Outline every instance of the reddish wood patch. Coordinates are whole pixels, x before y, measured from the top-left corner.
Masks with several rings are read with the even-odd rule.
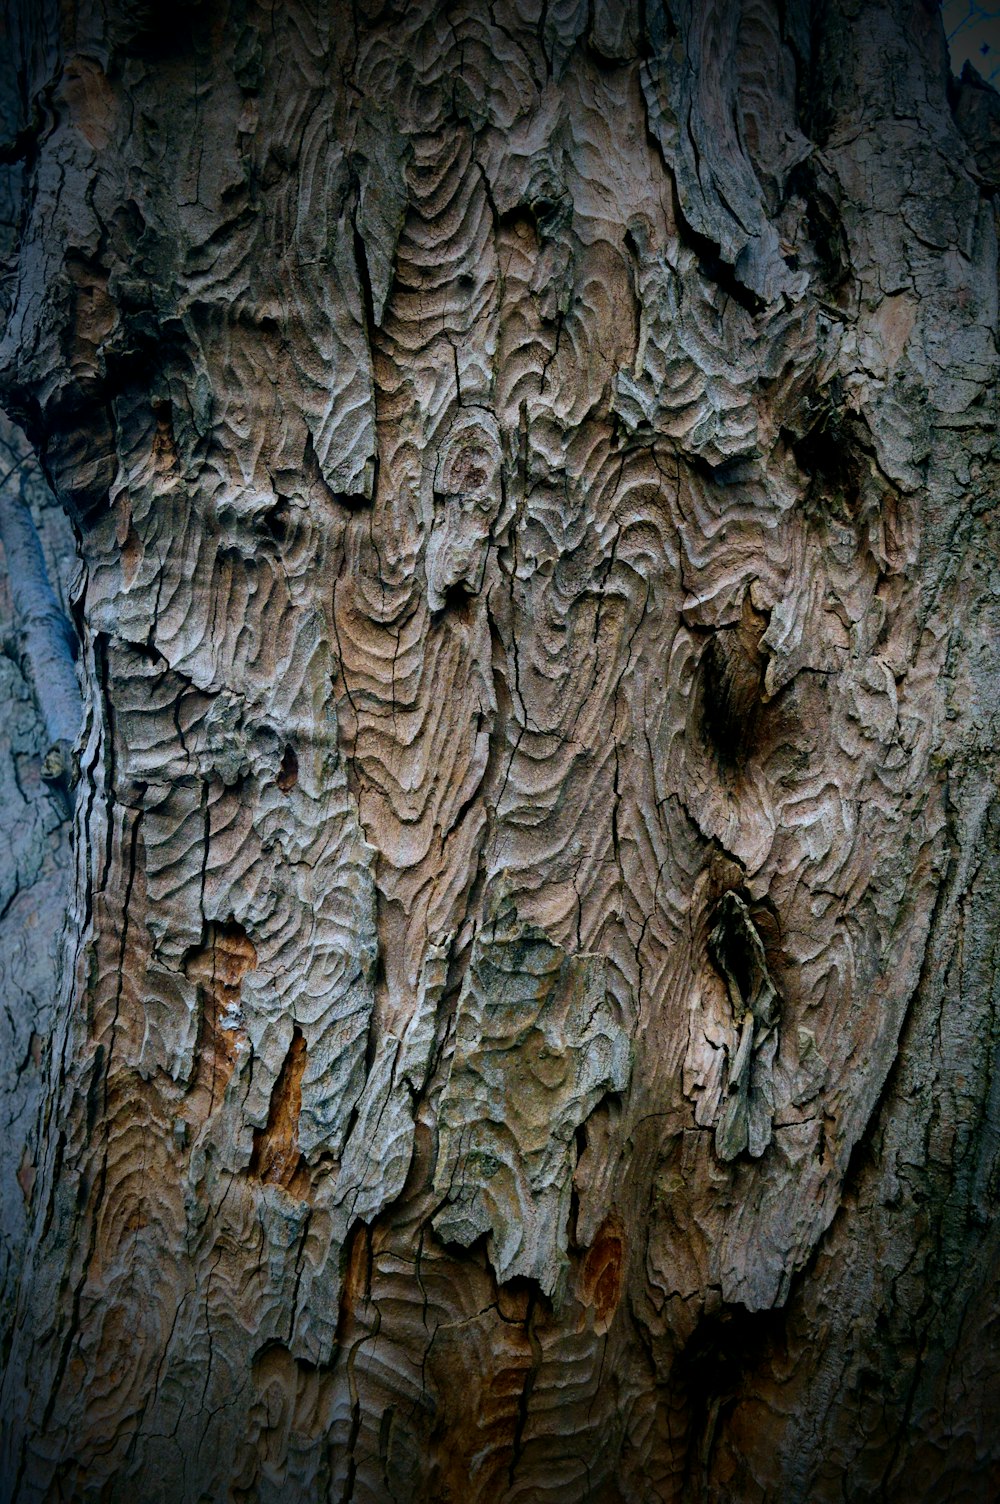
[[[610,1326],[619,1302],[624,1282],[627,1248],[624,1226],[617,1214],[611,1213],[601,1224],[593,1244],[584,1258],[581,1275],[581,1298],[586,1305],[593,1307],[595,1314],[595,1331],[600,1334],[606,1332]]]
[[[308,1187],[308,1177],[298,1144],[298,1128],[302,1096],[301,1085],[307,1058],[306,1043],[300,1031],[295,1029],[290,1046],[272,1093],[267,1125],[264,1129],[255,1131],[250,1173],[266,1183],[279,1185],[295,1195],[304,1196]]]

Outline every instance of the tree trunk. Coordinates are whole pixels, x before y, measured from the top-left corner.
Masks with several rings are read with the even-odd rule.
[[[8,266],[1,390],[73,524],[82,569],[74,597],[85,699],[69,884],[1,911],[0,960],[34,944],[43,987],[8,988],[10,1138],[3,1155],[5,1500],[281,1501],[981,1501],[1000,1488],[997,1184],[1000,1167],[997,826],[997,219],[1000,98],[970,70],[954,81],[932,0],[548,0],[85,3],[8,0],[3,205]],[[25,849],[70,839],[39,786]],[[29,815],[4,803],[0,837],[15,845]],[[37,674],[39,754],[49,682]],[[68,958],[56,977],[60,904]]]

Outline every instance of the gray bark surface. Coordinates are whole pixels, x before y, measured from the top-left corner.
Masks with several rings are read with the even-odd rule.
[[[0,418],[0,450],[8,472],[0,499],[0,529],[6,566],[0,574],[0,982],[0,1090],[2,1101],[0,1148],[0,1356],[7,1362],[46,1122],[53,1108],[47,1097],[50,1041],[57,1026],[61,989],[61,951],[74,892],[69,830],[61,791],[44,781],[45,757],[53,743],[52,726],[39,707],[35,671],[53,635],[68,651],[66,604],[75,556],[71,529],[30,454],[22,435]],[[70,688],[60,665],[60,711],[75,689],[78,716],[59,727],[70,742],[80,731],[79,688],[69,659]],[[7,540],[23,545],[21,571],[12,565]]]
[[[997,208],[1000,97],[969,69],[953,80],[939,14],[926,0],[413,3],[9,3],[0,155],[6,272],[0,402],[28,436],[75,532],[83,719],[71,866],[50,796],[0,813],[0,850],[29,851],[20,909],[0,907],[0,962],[36,914],[66,915],[67,958],[8,996],[10,1141],[4,1150],[3,1498],[9,1500],[704,1501],[985,1500],[1000,1490],[997,664]],[[41,748],[25,681],[11,669],[11,762]]]

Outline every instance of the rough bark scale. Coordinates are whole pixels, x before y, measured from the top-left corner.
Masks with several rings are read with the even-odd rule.
[[[997,1362],[996,659],[997,96],[969,73],[952,82],[939,15],[923,0],[707,3],[283,4],[209,0],[175,9],[116,3],[8,7],[4,404],[29,434],[76,530],[83,571],[77,604],[88,709],[76,816],[72,967],[46,1018],[47,1124],[25,1193],[32,1217],[5,1314],[5,1490],[10,1499],[983,1500],[997,1486]]]

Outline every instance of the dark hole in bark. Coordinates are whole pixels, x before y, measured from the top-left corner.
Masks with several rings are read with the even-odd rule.
[[[277,786],[285,793],[295,786],[298,780],[298,760],[294,748],[290,745],[286,745],[276,780]]]
[[[838,511],[854,514],[860,501],[864,450],[870,447],[871,441],[865,425],[845,410],[842,382],[835,380],[808,399],[804,432],[792,438],[791,447],[798,466],[810,480],[806,503],[816,512],[827,514]]]
[[[438,614],[439,618],[449,615],[465,624],[470,624],[473,616],[475,595],[464,581],[457,581],[448,586],[444,593],[444,604]]]
[[[811,476],[837,484],[839,489],[856,481],[856,465],[848,449],[848,441],[839,414],[824,412],[814,427],[792,447],[800,468]]]
[[[768,1352],[783,1347],[784,1319],[781,1313],[773,1311],[750,1312],[731,1307],[702,1320],[682,1353],[678,1356],[676,1370],[681,1390],[687,1395],[691,1410],[691,1423],[685,1469],[685,1482],[694,1498],[693,1486],[709,1472],[714,1436],[725,1413],[738,1397],[743,1383]]]
[[[567,200],[542,194],[527,201],[522,201],[513,208],[502,212],[499,217],[499,225],[504,228],[527,230],[529,237],[536,239],[555,237],[561,226],[565,224],[572,215]]]
[[[196,0],[181,0],[175,5],[163,7],[150,0],[140,0],[125,12],[118,26],[119,33],[131,53],[152,62],[165,61],[188,53],[209,29],[217,8],[213,3],[203,4]]]
[[[714,634],[707,644],[702,657],[702,715],[705,733],[721,764],[734,770],[743,764],[753,745],[761,707],[762,661],[751,657],[740,640],[736,629],[722,629]]]
[[[360,512],[371,507],[371,500],[362,493],[330,492],[330,494],[335,502],[351,512]]]
[[[278,497],[274,504],[260,515],[260,525],[264,532],[279,546],[287,541],[290,531],[290,511],[287,497]]]
[[[169,668],[169,663],[162,651],[151,641],[129,643],[129,648],[133,656],[140,661],[165,668]]]

